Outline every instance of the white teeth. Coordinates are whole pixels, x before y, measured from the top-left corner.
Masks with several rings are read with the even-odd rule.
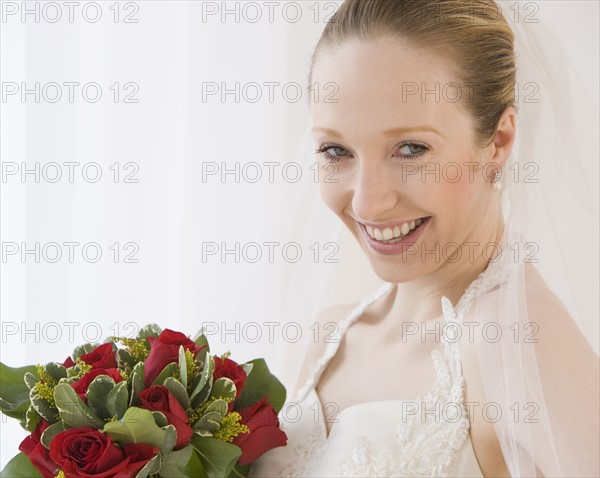
[[[392,229],[393,228],[385,228],[383,231],[379,229],[370,226],[366,226],[366,229],[369,236],[377,240],[382,241],[389,241],[393,239],[397,239],[401,237],[406,235],[424,222],[424,220],[420,218],[415,220],[405,223],[400,226],[396,226]]]

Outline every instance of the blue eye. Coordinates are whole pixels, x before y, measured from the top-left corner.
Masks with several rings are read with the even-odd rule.
[[[413,158],[418,157],[424,154],[431,149],[427,146],[419,143],[408,142],[403,144],[398,147],[397,151],[400,152],[405,151],[398,156],[408,158]]]
[[[325,144],[320,146],[320,148],[316,150],[316,153],[322,155],[327,162],[337,162],[343,157],[348,155],[348,151],[340,146],[329,144]]]

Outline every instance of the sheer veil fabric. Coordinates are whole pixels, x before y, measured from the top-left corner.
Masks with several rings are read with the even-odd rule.
[[[515,33],[515,49],[517,60],[517,135],[509,162],[502,171],[503,210],[505,225],[503,241],[493,247],[499,284],[486,294],[475,298],[464,321],[476,321],[477,355],[486,398],[502,415],[493,423],[510,476],[600,476],[599,450],[598,341],[599,334],[598,281],[599,218],[598,211],[598,105],[570,65],[568,56],[557,35],[540,21],[535,23],[508,21]],[[287,304],[293,311],[312,314],[308,320],[313,320],[319,310],[341,301],[357,303],[375,290],[377,282],[357,246],[348,245],[349,235],[338,220],[319,201],[317,184],[310,184],[287,203],[297,213],[294,226],[306,236],[334,238],[341,246],[339,263],[325,265],[316,277],[313,270],[298,268],[289,282]],[[304,162],[314,160],[314,149],[307,124],[296,158]],[[290,377],[306,376],[300,370],[312,364],[301,363],[295,353]],[[338,289],[339,278],[350,273],[355,279],[351,291]],[[507,19],[512,18],[509,2],[500,2],[499,7]],[[493,332],[482,338],[481,330],[484,324],[493,324]]]
[[[595,476],[599,474],[598,453],[598,301],[595,293],[598,289],[598,106],[574,71],[558,38],[540,22],[536,23],[512,22],[517,60],[517,82],[522,93],[531,84],[539,94],[531,101],[519,100],[517,138],[505,177],[505,230],[520,235],[508,241],[503,251],[501,285],[494,295],[477,301],[474,320],[497,322],[503,334],[499,341],[486,341],[477,349],[487,400],[498,404],[504,415],[495,425],[505,461],[512,476],[536,476],[536,464],[545,476]],[[531,180],[510,175],[517,170],[533,172]],[[510,18],[506,2],[501,3],[506,18]],[[582,228],[567,228],[564,224],[581,224]],[[555,295],[544,291],[543,280]]]

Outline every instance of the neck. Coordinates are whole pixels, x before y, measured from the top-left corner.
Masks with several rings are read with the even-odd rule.
[[[433,272],[409,282],[396,284],[395,289],[391,294],[393,301],[390,311],[390,316],[395,318],[392,322],[403,321],[421,323],[441,316],[440,298],[445,295],[455,307],[468,287],[486,268],[496,252],[495,248],[488,244],[500,244],[505,227],[501,221],[496,224],[491,224],[483,231],[479,229],[469,234],[451,257],[442,257],[442,264]]]

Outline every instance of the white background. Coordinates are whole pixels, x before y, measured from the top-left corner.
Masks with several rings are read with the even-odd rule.
[[[1,276],[1,361],[11,366],[65,359],[76,344],[116,334],[124,335],[149,321],[193,335],[206,322],[217,323],[217,333],[209,337],[215,354],[230,350],[238,361],[265,356],[272,370],[286,381],[291,365],[276,361],[280,351],[300,350],[281,329],[289,321],[301,321],[302,342],[310,336],[315,305],[309,297],[285,296],[290,278],[299,268],[314,275],[316,291],[326,242],[337,239],[325,229],[319,237],[305,237],[294,226],[295,218],[324,213],[317,205],[293,202],[303,188],[315,188],[310,165],[314,158],[298,157],[298,149],[309,116],[305,96],[295,103],[293,85],[286,100],[281,86],[294,83],[305,87],[309,58],[334,2],[301,2],[300,18],[293,22],[298,10],[285,6],[290,2],[276,2],[272,23],[267,5],[258,1],[263,19],[251,23],[258,10],[246,7],[247,2],[226,2],[228,10],[240,12],[239,22],[232,13],[222,22],[219,14],[203,17],[201,1],[136,1],[137,10],[120,1],[118,22],[114,22],[115,2],[100,2],[102,17],[96,24],[82,18],[82,7],[76,9],[73,23],[68,21],[68,8],[61,2],[63,18],[54,23],[28,15],[24,23],[18,14],[1,18],[1,78],[3,89],[11,82],[32,88],[34,83],[97,82],[104,96],[95,104],[84,100],[79,86],[70,104],[67,87],[62,88],[63,98],[55,104],[28,94],[24,103],[19,94],[2,98],[0,141],[1,163],[27,163],[98,163],[103,175],[97,183],[86,182],[79,165],[70,184],[66,165],[62,168],[63,177],[55,184],[29,174],[23,183],[19,174],[2,176],[1,189],[1,243],[26,243],[28,248],[53,242],[99,243],[103,253],[96,264],[83,259],[80,245],[71,264],[64,246],[62,259],[55,264],[29,253],[24,262],[18,254],[3,257]],[[598,101],[598,1],[551,1],[538,3],[537,18],[557,30],[580,76]],[[283,259],[281,246],[275,249],[274,263],[264,259],[254,263],[229,255],[224,263],[218,256],[202,257],[202,242],[229,243],[299,242],[303,256],[297,264]],[[254,183],[229,177],[225,184],[212,175],[203,183],[202,168],[208,161],[221,165],[276,162],[274,183],[264,179]],[[217,94],[203,101],[203,83],[262,84],[263,99],[255,103],[246,100],[257,92],[249,88],[237,103],[231,94],[222,102]],[[26,432],[3,416],[1,424],[1,467],[12,457]],[[338,299],[357,301],[352,292],[356,279],[378,283],[364,262],[363,272],[345,273],[342,259],[337,274],[346,280],[340,283]],[[296,183],[283,179],[282,167],[291,161],[302,165],[302,179]],[[248,322],[275,322],[273,339],[261,325],[262,339],[252,344],[257,329],[242,328]],[[344,235],[336,258],[361,255],[351,239]],[[136,103],[123,103],[124,83],[137,83]],[[124,263],[124,243],[137,243],[136,263]],[[136,183],[122,183],[126,163],[137,164]],[[269,101],[266,82],[276,82],[274,101]],[[121,96],[116,104],[110,86],[119,82]],[[119,183],[114,181],[113,163],[120,165]],[[120,243],[118,263],[109,246]],[[137,23],[124,23],[124,15],[132,12]],[[318,242],[319,260],[315,264],[313,243]],[[47,9],[48,18],[55,17],[55,10]],[[47,170],[47,177],[53,178],[56,170]],[[209,2],[222,10],[223,2]],[[26,3],[31,10],[37,2]]]

